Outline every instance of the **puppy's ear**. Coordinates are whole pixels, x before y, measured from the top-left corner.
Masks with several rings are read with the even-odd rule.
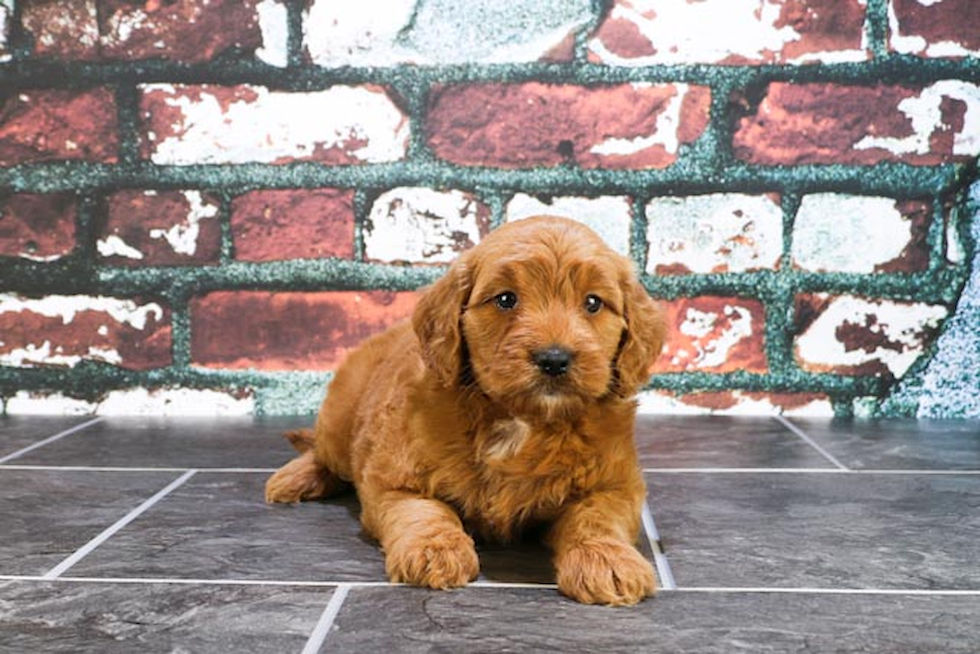
[[[661,353],[665,332],[664,320],[660,309],[631,272],[623,283],[625,302],[624,314],[626,324],[616,363],[618,377],[617,394],[623,397],[631,397],[649,380],[649,368]]]
[[[463,308],[468,300],[470,288],[470,270],[466,263],[467,257],[463,256],[452,265],[446,275],[423,292],[413,314],[412,321],[413,327],[420,344],[423,359],[427,366],[436,373],[446,388],[456,385],[460,377],[463,357],[463,344],[461,321]]]

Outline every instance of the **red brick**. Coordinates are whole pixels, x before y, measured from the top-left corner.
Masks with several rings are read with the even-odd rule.
[[[694,142],[706,128],[711,92],[705,87],[668,84],[628,84],[588,87],[531,83],[520,84],[480,84],[443,87],[432,94],[429,104],[428,143],[438,157],[457,164],[516,168],[574,163],[585,168],[664,168],[675,162],[679,145]]]
[[[866,0],[784,0],[779,17],[774,26],[778,28],[790,27],[800,34],[800,39],[787,43],[783,50],[774,57],[774,61],[805,59],[833,62],[836,53],[864,50],[863,44]],[[865,59],[869,53],[865,50]]]
[[[975,56],[980,54],[980,4],[975,0],[944,0],[929,5],[919,0],[890,0],[891,31],[889,44],[893,50],[904,53],[938,57],[949,56],[954,57]]]
[[[40,90],[24,91],[10,96],[0,107],[0,166],[55,160],[86,160],[105,163],[116,163],[118,154],[117,116],[114,94],[104,87],[86,91]]]
[[[142,2],[119,0],[48,0],[44,2],[24,2],[22,24],[34,39],[36,55],[67,59],[92,60],[129,60],[149,58],[161,58],[176,62],[193,63],[207,61],[233,48],[252,52],[263,43],[256,10],[257,0],[153,0]]]
[[[764,349],[765,311],[761,302],[753,299],[726,297],[704,296],[693,298],[683,298],[662,303],[668,332],[663,353],[655,367],[656,373],[695,371],[726,373],[736,371],[767,372],[767,361]]]
[[[220,256],[221,230],[218,218],[221,203],[217,198],[195,191],[156,191],[128,190],[113,194],[107,200],[108,216],[99,236],[98,247],[100,254],[114,264],[131,265],[178,265],[216,263]]]
[[[734,140],[735,155],[741,160],[756,164],[872,164],[884,161],[899,161],[916,165],[930,165],[969,160],[977,155],[977,135],[965,121],[966,110],[980,111],[980,88],[967,83],[947,80],[922,88],[880,85],[863,87],[827,83],[797,84],[777,82],[771,84],[761,102],[739,121]]]
[[[73,194],[63,193],[59,194],[17,194],[0,198],[0,256],[14,256],[39,261],[46,261],[59,258],[69,253],[75,245],[76,233],[75,213],[76,203]]]
[[[415,305],[416,294],[407,292],[396,293],[383,291],[303,292],[219,291],[191,300],[192,360],[195,365],[213,368],[279,370],[330,370],[336,368],[346,353],[365,338],[409,317]]]
[[[181,62],[195,62],[206,61],[232,48],[254,51],[262,42],[256,11],[256,0],[179,0],[166,2],[159,0],[141,3],[136,8],[129,0],[104,0],[101,4],[103,44],[104,57],[118,59],[134,59],[158,56]]]
[[[63,59],[88,60],[98,60],[100,53],[100,33],[98,15],[98,2],[94,0],[47,0],[40,2],[21,2],[22,8],[21,23],[25,31],[32,36],[34,44],[34,53],[39,56]]]
[[[39,299],[29,299],[13,295],[0,295],[0,364],[19,367],[54,366],[73,366],[82,360],[108,363],[129,369],[142,370],[166,366],[171,363],[171,330],[169,309],[158,302],[105,297],[77,296],[49,296]]]
[[[353,257],[354,235],[353,190],[319,189],[315,190],[268,190],[249,192],[232,201],[231,223],[236,259],[250,261],[264,261],[336,257],[349,259]]]

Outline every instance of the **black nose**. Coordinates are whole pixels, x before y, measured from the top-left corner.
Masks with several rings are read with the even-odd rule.
[[[558,346],[552,346],[545,349],[537,351],[533,353],[533,360],[540,370],[549,376],[556,377],[566,373],[571,363],[573,356],[568,350]]]

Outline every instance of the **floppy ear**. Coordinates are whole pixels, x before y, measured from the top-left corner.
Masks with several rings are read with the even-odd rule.
[[[457,384],[460,377],[463,357],[463,340],[461,328],[462,310],[468,300],[470,288],[470,271],[465,261],[466,257],[461,257],[451,266],[446,275],[424,291],[414,311],[412,319],[413,328],[420,343],[423,360],[428,367],[435,372],[444,386],[448,388]]]
[[[623,283],[625,303],[624,312],[626,324],[616,362],[618,377],[617,393],[623,397],[631,397],[648,381],[650,374],[650,367],[662,352],[665,327],[661,311],[632,273]]]

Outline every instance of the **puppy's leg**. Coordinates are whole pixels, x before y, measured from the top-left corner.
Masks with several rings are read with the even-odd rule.
[[[316,461],[314,452],[310,449],[283,466],[266,481],[265,498],[267,503],[293,503],[324,498],[336,494],[349,485],[327,468],[322,466]]]
[[[361,498],[364,509],[362,520],[366,529],[379,540],[385,553],[386,571],[391,582],[442,589],[464,586],[479,574],[479,563],[472,538],[467,535],[457,514],[445,503],[404,491],[386,491],[376,495],[362,492]]]
[[[328,497],[344,489],[348,485],[329,469],[318,462],[314,450],[315,438],[312,430],[305,429],[285,433],[284,437],[296,448],[300,455],[282,467],[267,480],[265,491],[265,498],[268,503],[291,503]]]
[[[551,527],[546,539],[554,552],[559,590],[573,599],[588,604],[631,605],[655,593],[656,579],[652,565],[634,546],[638,532],[641,501],[633,493],[625,490],[596,492],[568,506]]]

